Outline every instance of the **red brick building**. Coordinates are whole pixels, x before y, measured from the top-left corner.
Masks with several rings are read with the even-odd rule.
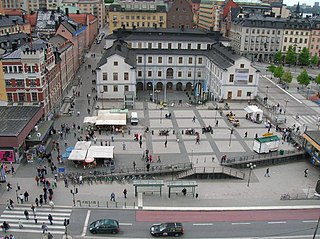
[[[169,9],[167,15],[167,28],[192,28],[194,27],[193,14],[192,7],[191,3],[187,0],[175,0],[170,4]]]

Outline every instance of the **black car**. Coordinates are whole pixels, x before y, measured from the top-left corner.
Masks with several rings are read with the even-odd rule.
[[[119,232],[119,224],[117,220],[111,219],[101,219],[91,223],[89,227],[89,231],[94,234],[101,233],[111,233],[115,234]]]
[[[150,232],[152,236],[179,236],[183,235],[183,228],[182,223],[176,222],[171,222],[169,223],[164,223],[152,225],[150,229]]]

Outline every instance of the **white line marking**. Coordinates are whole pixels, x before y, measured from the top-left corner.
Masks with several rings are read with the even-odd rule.
[[[302,101],[301,101],[295,97],[290,93],[285,90],[277,84],[267,77],[265,76],[264,75],[265,79],[266,79],[272,84],[274,85],[282,91],[288,95],[299,103],[302,104]]]
[[[18,232],[22,233],[20,232],[33,233],[41,233],[42,235],[42,230],[35,230],[29,229],[31,230],[19,229],[14,229],[10,228],[9,232],[11,233],[12,232]],[[58,234],[62,235],[65,234],[65,231],[50,231],[51,233],[55,235]]]
[[[284,221],[277,221],[273,222],[268,222],[268,224],[285,224],[288,222]]]
[[[303,223],[307,223],[311,222],[312,223],[316,223],[318,221],[316,220],[305,220],[307,221],[302,221]]]
[[[87,229],[88,225],[91,212],[91,210],[88,210],[85,221],[83,228],[83,231],[81,236],[85,236],[86,234]]]
[[[132,226],[132,223],[123,223],[119,222],[119,225],[124,226]]]
[[[212,223],[196,223],[192,225],[196,226],[211,226],[214,224]]]
[[[241,223],[232,223],[232,225],[248,225],[252,224],[248,222],[245,222]]]

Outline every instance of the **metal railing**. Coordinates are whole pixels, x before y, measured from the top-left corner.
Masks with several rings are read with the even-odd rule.
[[[76,206],[83,207],[91,207],[95,208],[96,207],[115,208],[121,208],[132,209],[136,208],[137,204],[135,201],[130,203],[126,202],[111,201],[103,200],[77,200],[76,205]]]

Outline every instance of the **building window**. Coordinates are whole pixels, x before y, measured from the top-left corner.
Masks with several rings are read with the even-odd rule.
[[[148,43],[148,48],[151,49],[152,47],[152,43]]]
[[[25,100],[25,93],[18,93],[18,101],[20,101],[24,102]]]
[[[31,101],[38,101],[38,96],[37,92],[32,92],[31,95]]]
[[[138,63],[142,63],[142,57],[138,57]]]
[[[142,47],[142,43],[140,42],[138,42],[138,48],[141,49]]]
[[[181,64],[183,63],[183,58],[181,57],[178,58],[178,63]]]
[[[253,81],[253,75],[249,75],[249,83],[252,83]]]
[[[244,64],[240,64],[240,68],[244,68]]]
[[[127,92],[129,91],[129,86],[127,85],[124,86],[124,91]]]
[[[129,73],[128,72],[124,72],[124,80],[129,80]]]
[[[200,78],[202,74],[201,75],[201,71],[198,71],[197,76],[199,78]]]
[[[171,57],[168,58],[168,63],[172,64],[173,62],[173,58]]]
[[[9,102],[13,102],[13,98],[12,93],[7,93],[7,98]]]
[[[142,77],[142,71],[138,71],[138,77]]]
[[[191,64],[192,64],[193,60],[193,58],[191,57],[188,58],[188,63]]]
[[[109,86],[105,85],[103,87],[103,92],[108,92],[108,87]]]
[[[113,92],[118,92],[118,85],[114,85],[113,88]]]
[[[191,49],[191,43],[188,43],[188,49]]]
[[[148,57],[148,63],[152,63],[152,57]]]
[[[197,44],[197,49],[200,50],[201,48],[201,44]]]
[[[103,81],[107,81],[108,77],[107,78],[108,74],[107,73],[103,73]]]
[[[178,49],[181,49],[181,43],[178,43]]]
[[[162,43],[158,43],[158,49],[162,49]]]
[[[188,71],[188,78],[191,78],[192,74],[192,72],[190,71]]]
[[[118,81],[118,73],[113,73],[113,79],[114,81]]]
[[[24,80],[21,79],[17,79],[16,82],[16,86],[19,87],[24,87]]]
[[[242,93],[242,90],[238,90],[237,93],[237,97],[241,97]]]
[[[172,43],[168,43],[168,49],[172,49]]]
[[[234,74],[230,74],[229,81],[230,82],[234,82]]]
[[[118,66],[118,61],[114,61],[114,66]]]
[[[148,77],[152,77],[152,71],[148,71]]]
[[[158,77],[162,77],[162,71],[158,71]]]
[[[253,92],[247,92],[247,97],[251,97],[252,93]]]
[[[162,57],[158,57],[158,63],[162,63]]]
[[[202,64],[202,58],[200,58],[202,57],[198,58],[198,64]]]
[[[179,78],[182,77],[182,72],[180,71],[178,71],[178,76]]]

